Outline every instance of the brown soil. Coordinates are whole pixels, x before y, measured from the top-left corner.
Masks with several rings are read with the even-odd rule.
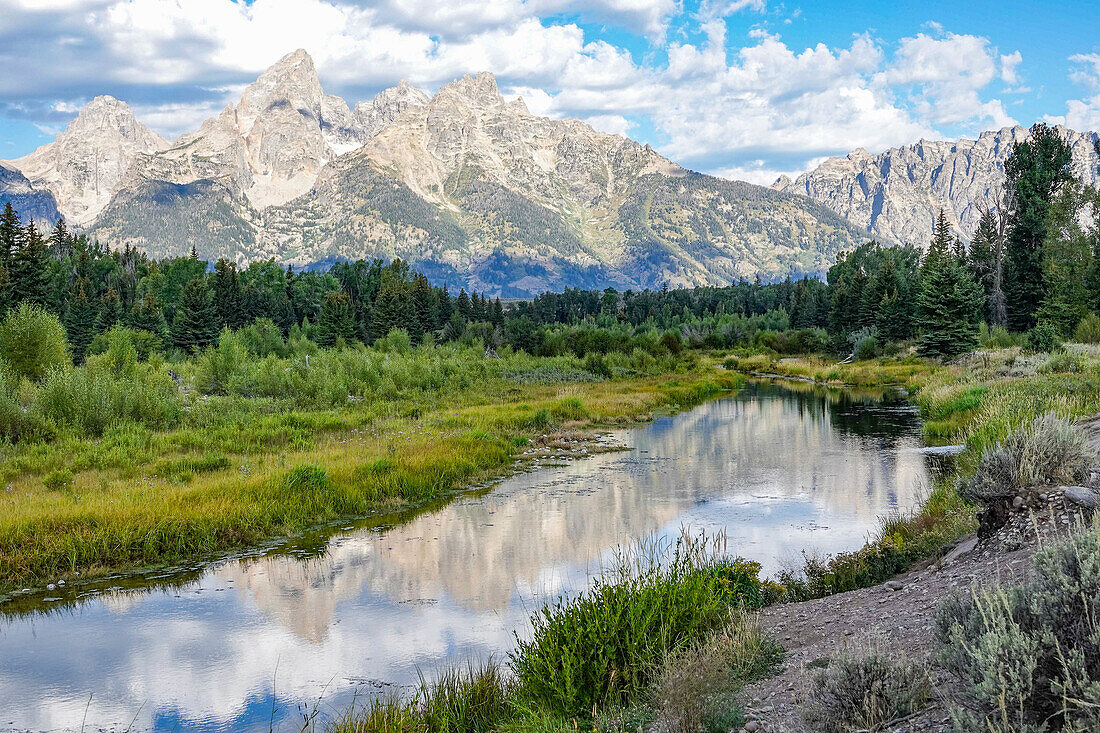
[[[1063,532],[1080,514],[1064,500],[1061,491],[1053,488],[1012,514],[1007,525],[980,545],[973,535],[963,539],[940,561],[925,564],[881,585],[805,602],[776,605],[761,612],[762,624],[787,651],[781,673],[750,686],[744,692],[744,704],[759,731],[799,732],[812,730],[800,719],[801,700],[828,659],[847,648],[858,651],[874,647],[914,661],[928,661],[934,690],[932,704],[920,713],[884,729],[897,732],[952,730],[945,703],[953,680],[935,667],[934,623],[937,606],[952,593],[969,593],[971,588],[1013,581],[1028,573],[1035,548],[1049,535]]]

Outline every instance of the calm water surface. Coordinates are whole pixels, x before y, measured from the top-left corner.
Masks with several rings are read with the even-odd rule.
[[[357,697],[415,682],[418,670],[506,652],[526,629],[529,612],[562,594],[580,591],[614,548],[644,537],[678,537],[683,528],[726,532],[730,552],[761,561],[767,574],[798,558],[803,549],[828,553],[859,547],[884,511],[914,506],[931,483],[916,410],[905,403],[864,401],[850,396],[756,384],[733,396],[614,436],[633,451],[605,454],[509,478],[481,496],[469,495],[394,528],[350,530],[326,539],[321,553],[285,552],[221,563],[170,587],[112,590],[74,602],[69,598],[0,610],[0,730],[88,730],[227,731],[296,730],[305,710],[331,715]]]

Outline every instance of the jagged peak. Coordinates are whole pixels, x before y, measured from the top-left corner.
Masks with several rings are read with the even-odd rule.
[[[528,107],[522,97],[517,97],[517,98],[507,103],[507,109],[523,116],[529,116],[530,114]]]
[[[495,76],[490,72],[484,71],[472,76],[468,74],[442,87],[437,94],[435,98],[441,98],[457,96],[467,100],[481,107],[500,106],[505,103],[499,91]]]

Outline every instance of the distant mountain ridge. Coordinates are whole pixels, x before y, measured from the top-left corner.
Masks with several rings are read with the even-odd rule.
[[[843,157],[831,158],[793,180],[783,176],[771,186],[776,190],[807,196],[848,220],[872,237],[887,243],[902,243],[928,246],[938,211],[943,208],[951,225],[966,238],[976,231],[983,207],[988,207],[1005,181],[1004,165],[1015,143],[1027,139],[1028,128],[1017,126],[983,133],[976,140],[922,141],[912,145],[889,149],[878,155],[859,149]],[[1098,137],[1096,132],[1081,133],[1062,127],[1055,128],[1072,147],[1074,174],[1096,187],[1100,183],[1100,160],[1095,147]]]
[[[689,172],[648,147],[621,136],[601,133],[578,120],[556,120],[531,115],[521,99],[505,101],[490,73],[462,77],[430,95],[404,82],[351,109],[343,99],[324,93],[308,53],[299,50],[284,57],[244,90],[239,102],[170,143],[140,124],[124,102],[97,96],[55,141],[8,165],[22,172],[35,192],[53,195],[61,214],[73,225],[116,247],[129,242],[157,256],[186,254],[193,245],[204,258],[226,257],[242,262],[261,258],[302,265],[365,257],[402,258],[442,280],[495,294],[518,296],[567,287],[646,287],[717,284],[758,276],[773,278],[825,271],[839,252],[861,242],[863,234],[827,208],[804,197]]]

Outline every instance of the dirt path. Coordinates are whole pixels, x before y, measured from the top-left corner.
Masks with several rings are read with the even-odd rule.
[[[968,593],[972,587],[1015,581],[1030,571],[1032,555],[1042,538],[1062,533],[1083,515],[1080,508],[1066,500],[1060,488],[1041,492],[1035,501],[1011,513],[1008,523],[990,538],[979,543],[974,535],[964,538],[937,563],[928,563],[881,585],[810,601],[773,606],[761,611],[761,623],[787,651],[782,673],[745,688],[744,704],[762,732],[800,733],[810,730],[800,718],[801,701],[824,662],[846,648],[864,650],[874,646],[913,660],[934,660],[934,623],[937,606],[952,593]],[[934,702],[923,712],[890,728],[896,732],[952,730],[943,700],[951,680],[933,668]],[[1100,448],[1100,416],[1081,424],[1094,447]]]

